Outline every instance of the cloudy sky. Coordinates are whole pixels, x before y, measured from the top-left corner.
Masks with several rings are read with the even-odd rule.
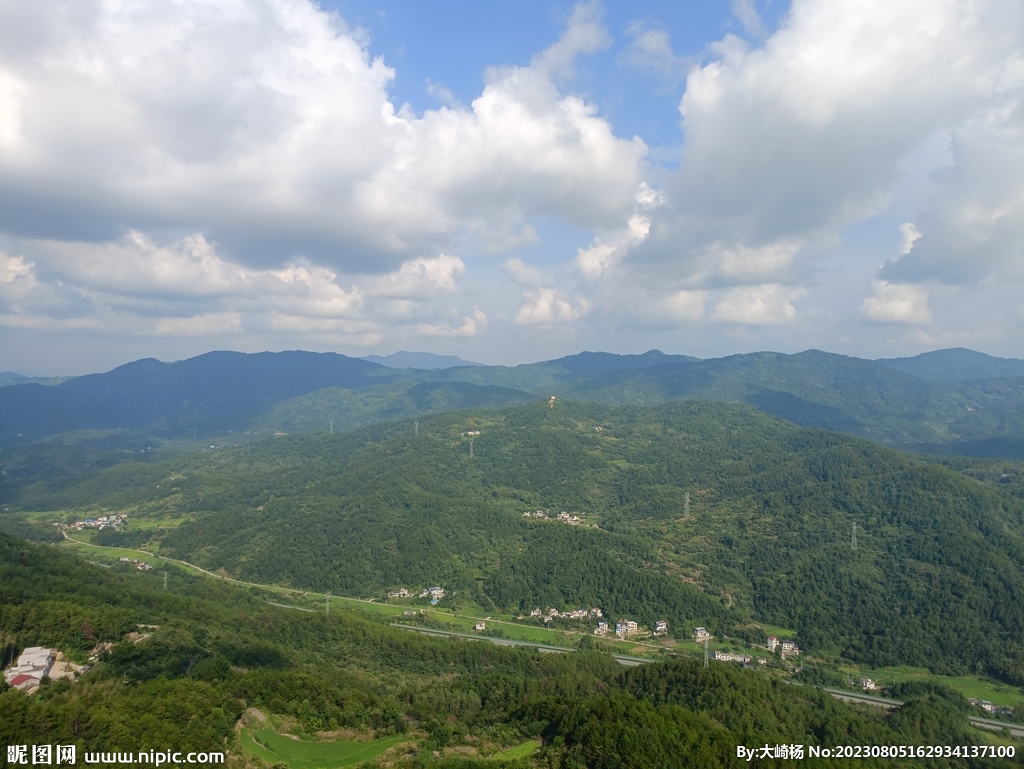
[[[520,363],[592,349],[636,353],[652,348],[707,357],[763,349],[793,352],[813,347],[863,357],[890,357],[957,345],[1024,358],[1024,3],[993,0],[764,0],[604,3],[311,0],[78,0],[66,3],[5,0],[0,15],[0,368],[47,375],[95,372],[142,356],[173,360],[212,350],[332,350],[355,355],[422,349],[490,363]]]

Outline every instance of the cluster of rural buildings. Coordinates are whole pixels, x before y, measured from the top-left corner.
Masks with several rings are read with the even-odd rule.
[[[439,586],[433,586],[423,590],[418,595],[419,598],[430,598],[431,605],[437,605],[440,600],[445,596],[445,590]],[[411,598],[415,597],[413,592],[408,589],[403,587],[394,592],[387,593],[388,599],[403,598]]]
[[[615,625],[615,636],[621,639],[642,632],[642,630],[638,623],[632,620],[619,620]],[[607,636],[611,631],[610,624],[606,621],[600,621],[594,630],[594,634],[600,636]],[[660,636],[667,634],[668,630],[668,623],[665,621],[655,621],[653,635]]]
[[[768,636],[766,646],[769,652],[774,652],[779,648],[784,659],[786,655],[797,655],[801,653],[799,646],[794,641],[788,640],[784,640],[780,641],[776,636]]]
[[[460,437],[473,436],[478,436],[481,434],[480,431],[468,431],[460,433]]]
[[[19,657],[16,663],[4,672],[5,681],[12,687],[31,694],[39,687],[42,678],[49,675],[56,657],[55,650],[42,647],[30,647],[25,649]]]
[[[1003,716],[1012,718],[1014,714],[1014,708],[1005,706],[998,706],[989,701],[975,698],[967,698],[970,704],[980,708],[991,714]]]
[[[79,531],[85,528],[91,528],[102,529],[108,527],[118,529],[128,517],[127,513],[119,513],[121,514],[106,515],[93,519],[79,520],[67,525],[67,528]]]
[[[86,668],[59,659],[59,654],[56,650],[43,647],[27,647],[21,654],[16,662],[4,671],[4,678],[8,685],[29,694],[35,693],[44,677],[59,678],[76,675]]]
[[[153,567],[148,563],[139,559],[133,559],[125,556],[119,557],[119,562],[135,564],[138,570],[149,570]]]
[[[540,618],[546,623],[556,618],[575,619],[584,619],[588,617],[602,617],[604,612],[599,608],[596,607],[588,609],[582,608],[559,613],[558,609],[550,608],[545,612],[538,608],[533,609],[530,614],[530,618]]]
[[[570,513],[562,510],[556,517],[557,520],[572,525],[579,525],[583,522],[578,512]],[[550,511],[540,510],[534,511],[527,511],[523,513],[523,517],[530,517],[544,519],[551,519]]]
[[[745,665],[751,665],[755,658],[748,654],[736,652],[730,652],[721,650],[717,650],[711,654],[710,658],[718,661],[739,663]],[[760,665],[766,665],[768,661],[764,658],[757,657],[756,662]]]

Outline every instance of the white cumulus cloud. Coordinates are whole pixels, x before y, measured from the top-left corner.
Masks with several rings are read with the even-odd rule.
[[[927,291],[916,285],[891,283],[881,280],[872,281],[873,296],[865,298],[861,306],[861,314],[869,320],[881,323],[914,324],[923,324],[932,321],[932,316],[928,303],[929,297]]]
[[[584,316],[589,312],[590,304],[588,300],[581,298],[573,301],[562,292],[553,288],[539,288],[525,291],[523,304],[516,314],[515,323],[523,325],[550,325],[558,323],[568,323]]]
[[[607,44],[597,5],[580,5],[560,38],[528,66],[492,68],[482,92],[468,108],[455,103],[417,115],[393,105],[387,92],[396,71],[369,53],[367,38],[309,0],[239,0],[235,2],[121,3],[114,0],[84,0],[65,7],[24,1],[5,5],[0,33],[0,181],[13,204],[0,211],[0,227],[20,237],[107,241],[122,227],[195,229],[220,242],[235,258],[263,266],[304,255],[352,271],[386,270],[412,255],[450,244],[466,227],[488,230],[496,243],[531,237],[524,219],[534,214],[561,217],[578,226],[615,227],[628,219],[647,148],[639,138],[621,139],[586,99],[559,90],[576,57]]]
[[[793,321],[796,317],[796,310],[792,302],[805,294],[806,290],[775,284],[766,284],[755,286],[737,287],[725,293],[716,305],[711,317],[712,320],[755,325],[772,325]]]

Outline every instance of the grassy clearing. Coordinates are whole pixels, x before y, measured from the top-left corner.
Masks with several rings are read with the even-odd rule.
[[[343,741],[322,743],[297,740],[279,734],[271,729],[264,729],[253,732],[248,729],[243,729],[241,743],[244,749],[272,765],[284,761],[293,769],[327,769],[349,766],[371,760],[395,745],[409,739],[401,735],[363,742],[347,742]]]
[[[74,551],[79,555],[90,560],[97,560],[106,563],[116,563],[120,557],[125,557],[143,560],[155,566],[165,564],[165,559],[151,555],[147,552],[126,548],[105,547],[72,541],[64,540],[57,546]]]

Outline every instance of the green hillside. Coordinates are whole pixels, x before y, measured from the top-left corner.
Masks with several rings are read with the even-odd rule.
[[[358,389],[327,388],[278,403],[266,413],[255,418],[251,426],[256,432],[275,431],[294,433],[324,432],[330,429],[333,420],[333,430],[342,431],[380,422],[474,408],[493,409],[535,401],[536,397],[527,392],[491,385],[477,385],[461,382],[423,382],[406,380],[395,383]]]
[[[82,477],[9,484],[5,499],[22,509],[125,509],[167,517],[181,524],[152,532],[162,551],[243,579],[371,598],[398,587],[445,586],[452,601],[501,613],[596,605],[613,618],[628,617],[648,626],[665,619],[681,638],[699,623],[719,634],[764,643],[753,623],[795,629],[800,643],[814,655],[874,666],[910,664],[945,673],[985,673],[1013,682],[1024,682],[1020,642],[1024,628],[1024,523],[1024,500],[956,472],[849,436],[799,428],[748,407],[690,401],[646,408],[544,402],[493,412],[461,412],[422,419],[418,437],[406,421],[338,435],[287,436],[230,450],[117,465]],[[525,510],[579,513],[584,526],[522,516]],[[850,547],[854,524],[859,546]]]
[[[904,693],[906,704],[890,712],[847,705],[809,687],[787,686],[778,676],[717,663],[705,670],[698,661],[683,659],[626,670],[600,651],[548,654],[478,643],[434,639],[400,630],[355,612],[312,613],[286,610],[267,603],[268,594],[169,568],[169,588],[163,590],[160,576],[120,566],[108,570],[89,565],[64,552],[0,535],[0,650],[7,659],[27,645],[48,645],[81,662],[99,644],[110,644],[80,680],[48,682],[31,697],[0,684],[0,740],[8,744],[75,744],[80,762],[87,751],[147,750],[226,751],[228,767],[266,767],[270,761],[296,760],[295,766],[346,764],[349,756],[374,756],[397,768],[549,767],[734,767],[737,745],[958,745],[974,751],[992,743],[992,736],[970,728],[964,698],[942,687]],[[921,765],[918,759],[867,758],[858,765],[896,767]],[[1011,766],[1012,761],[950,759],[943,766]]]

